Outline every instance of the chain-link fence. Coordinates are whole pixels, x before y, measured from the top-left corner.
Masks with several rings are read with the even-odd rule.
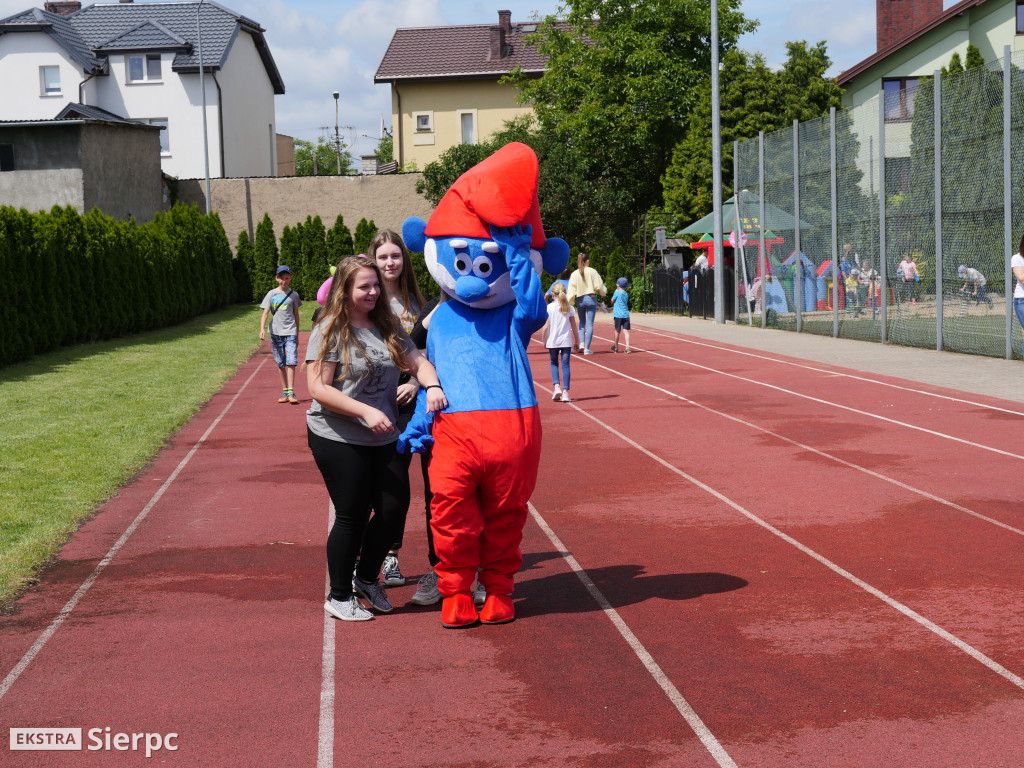
[[[746,208],[739,217],[754,220],[753,229],[736,244],[736,320],[812,333],[995,356],[1021,357],[1021,328],[1013,318],[1010,258],[1024,232],[1024,52],[962,73],[907,80],[904,90],[886,90],[862,105],[738,143],[734,148],[736,197]],[[726,239],[740,229],[735,222],[723,221]]]

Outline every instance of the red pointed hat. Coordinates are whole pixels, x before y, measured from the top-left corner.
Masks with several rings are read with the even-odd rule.
[[[519,224],[532,226],[531,247],[542,249],[546,241],[541,221],[537,192],[539,176],[539,165],[535,154],[531,148],[519,142],[513,142],[506,145],[459,177],[441,200],[429,219],[425,231],[427,237],[462,237],[490,239],[489,225],[507,227]]]

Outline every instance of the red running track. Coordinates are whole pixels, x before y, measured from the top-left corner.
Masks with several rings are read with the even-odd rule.
[[[175,751],[160,750],[150,759],[181,766],[799,766],[1018,766],[1024,763],[1024,652],[1019,641],[1024,620],[1024,514],[1020,510],[1023,406],[636,327],[633,354],[573,357],[573,405],[551,402],[546,352],[530,348],[545,432],[541,475],[525,535],[515,624],[454,632],[441,629],[438,608],[406,605],[415,584],[390,591],[397,612],[364,624],[337,623],[322,614],[327,497],[305,445],[303,408],[276,404],[277,375],[266,351],[256,356],[169,445],[152,466],[86,523],[0,629],[0,722],[12,727],[111,728],[112,733],[178,733]],[[8,752],[3,765],[145,765],[144,752]],[[419,576],[426,566],[422,511],[414,500],[401,561],[408,576]]]

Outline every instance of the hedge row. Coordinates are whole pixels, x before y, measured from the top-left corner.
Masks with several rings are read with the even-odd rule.
[[[11,285],[0,307],[0,367],[64,346],[117,337],[172,325],[248,297],[251,292],[246,272],[234,266],[230,247],[218,216],[202,216],[195,207],[177,206],[143,226],[110,218],[96,209],[83,216],[70,207],[37,213],[0,206],[0,272]]]
[[[304,302],[314,302],[318,288],[330,275],[330,269],[344,257],[366,252],[378,229],[372,220],[361,219],[353,235],[344,222],[343,216],[338,215],[331,229],[326,229],[320,216],[308,217],[305,222],[284,226],[279,243],[274,233],[274,224],[266,212],[255,231],[255,243],[251,242],[246,231],[239,232],[236,246],[237,260],[244,267],[251,289],[250,300],[260,303],[268,291],[276,288],[275,273],[278,265],[287,264],[292,271],[291,289],[295,290]]]

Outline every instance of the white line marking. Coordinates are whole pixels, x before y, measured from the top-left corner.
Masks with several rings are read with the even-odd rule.
[[[697,363],[652,351],[635,347],[633,348],[644,353],[734,379],[789,395],[843,410],[862,416],[867,417],[928,434],[993,453],[1024,461],[1024,455],[1014,453],[922,427],[805,394],[761,381],[730,373]],[[605,367],[584,358],[584,362],[603,368]]]
[[[725,495],[675,466],[581,408],[575,402],[569,404],[572,408],[658,463],[733,509],[754,523],[781,539],[842,577],[924,627],[985,666],[1018,688],[1024,690],[1024,679],[1012,672],[967,643],[920,614],[847,571],[838,565],[757,516]]]
[[[824,369],[809,365],[781,359],[758,353],[724,347],[686,337],[682,338],[665,333],[644,328],[644,332],[654,335],[698,346],[702,346],[719,351],[731,353],[834,376],[847,378],[913,393],[1017,416],[1024,416],[1023,412],[919,389],[914,388],[857,375],[844,371],[837,371]]]
[[[266,362],[266,356],[224,408],[221,413],[211,424],[145,506],[106,554],[86,580],[64,606],[59,613],[0,684],[0,699],[2,699],[49,640],[64,622],[113,558],[124,545],[189,462]]]
[[[335,619],[324,611],[324,623],[322,657],[322,677],[320,697],[317,768],[332,768],[334,760],[335,684]],[[335,514],[334,502],[329,502],[328,527],[329,533],[333,525]],[[330,590],[329,573],[326,577],[326,588]]]
[[[588,360],[590,364],[630,381],[655,390],[693,406],[772,437],[804,450],[893,485],[937,503],[997,526],[1020,536],[1024,536],[1024,530],[1015,527],[964,506],[880,473],[798,441],[733,415],[713,408],[653,384]]]
[[[636,636],[554,532],[531,502],[528,506],[532,516],[551,542],[631,648],[648,671],[719,765],[725,768],[736,768],[736,764]]]

